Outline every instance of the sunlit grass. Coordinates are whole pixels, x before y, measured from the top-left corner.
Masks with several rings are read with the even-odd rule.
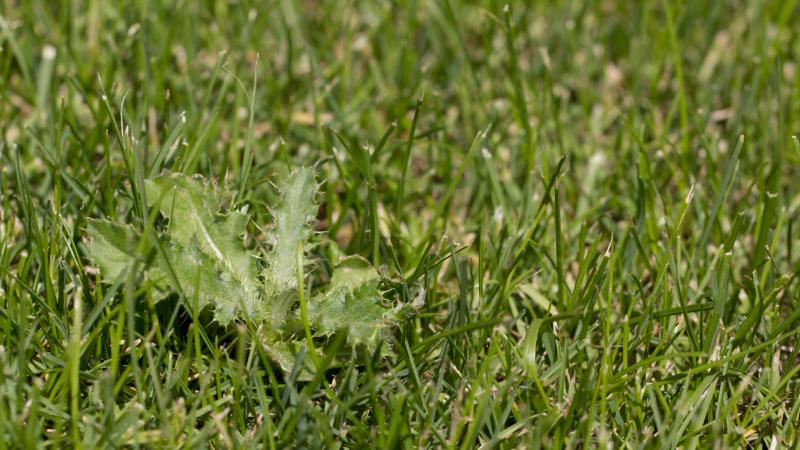
[[[800,267],[798,230],[800,153],[797,1],[585,2],[406,1],[144,1],[137,2],[5,0],[0,12],[0,448],[68,447],[459,447],[790,447],[797,444],[800,419]],[[154,253],[141,254],[123,277],[106,277],[87,252],[88,220],[101,218],[142,230],[163,230],[164,222],[143,196],[145,180],[170,172],[201,175],[231,190],[232,201],[249,216],[242,243],[254,255],[268,254],[280,194],[297,166],[315,167],[320,186],[316,224],[307,247],[307,277],[300,277],[303,316],[344,255],[360,255],[379,269],[384,305],[395,309],[394,327],[372,351],[350,351],[345,333],[317,334],[306,319],[295,324],[297,341],[319,344],[309,371],[280,365],[271,351],[268,322],[238,319],[225,326],[212,320],[213,310],[194,315],[196,300],[148,279]]]

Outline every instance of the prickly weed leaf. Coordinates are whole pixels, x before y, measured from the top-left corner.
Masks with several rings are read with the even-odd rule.
[[[178,243],[185,246],[191,243],[195,236],[204,237],[208,233],[207,224],[214,222],[214,216],[221,205],[220,194],[216,188],[191,177],[179,174],[171,174],[145,180],[146,193],[149,207],[156,206],[164,217],[169,220],[169,236]],[[208,251],[213,251],[213,246],[203,240],[197,243],[206,246]]]
[[[127,225],[118,225],[105,220],[89,219],[87,228],[89,240],[86,245],[90,258],[99,268],[106,279],[110,281],[114,280],[129,267],[136,257],[137,246],[140,238],[132,227]]]
[[[262,343],[269,356],[281,369],[286,374],[296,373],[296,379],[303,381],[307,381],[313,378],[314,368],[312,359],[308,353],[305,341],[300,341],[292,339],[286,339],[273,332],[267,332],[262,335],[264,339]],[[298,359],[302,353],[302,360]]]
[[[381,294],[378,288],[379,274],[365,259],[358,257],[349,257],[336,266],[328,290],[309,304],[309,319],[318,334],[328,336],[340,330],[346,330],[348,342],[353,346],[364,345],[371,349],[375,347],[382,331],[389,323],[390,311],[381,305]]]
[[[239,212],[231,212],[226,215],[216,214],[224,195],[215,188],[196,179],[177,174],[154,178],[146,182],[148,201],[157,206],[164,217],[169,220],[168,229],[170,244],[165,252],[183,291],[191,299],[197,296],[201,307],[212,303],[215,307],[215,319],[224,325],[239,314],[251,319],[259,318],[263,309],[260,299],[259,284],[254,259],[244,246],[241,236],[245,230],[247,216]]]
[[[297,283],[297,261],[296,254],[298,245],[305,242],[311,233],[310,225],[315,218],[317,207],[313,200],[318,188],[316,183],[313,170],[309,168],[302,168],[292,173],[289,178],[288,184],[282,194],[280,203],[274,212],[274,224],[270,234],[269,240],[272,247],[266,259],[267,265],[264,277],[267,283],[268,296],[276,297],[287,291],[295,290]]]
[[[243,247],[241,238],[248,219],[246,215],[235,211],[223,216],[216,214],[221,201],[221,193],[216,189],[195,179],[182,175],[175,174],[146,181],[147,194],[149,201],[156,203],[163,216],[170,220],[169,227],[169,235],[177,243],[185,247],[193,245],[219,265],[220,269],[229,272],[249,291],[255,291],[257,284],[253,257]]]
[[[215,319],[224,325],[237,318],[254,322],[268,321],[265,345],[270,356],[287,373],[292,372],[302,380],[311,375],[313,367],[307,354],[298,362],[299,355],[304,354],[305,342],[295,340],[297,323],[295,318],[297,278],[306,262],[297,258],[297,247],[307,248],[316,209],[314,198],[318,188],[312,168],[296,170],[290,177],[279,204],[273,212],[274,222],[269,234],[270,251],[266,254],[263,276],[259,278],[255,253],[245,248],[242,236],[249,218],[244,212],[232,211],[221,213],[230,194],[200,179],[175,174],[146,180],[146,196],[151,207],[156,207],[167,221],[157,235],[158,248],[150,246],[142,252],[140,235],[131,226],[114,224],[103,220],[90,220],[88,228],[88,253],[107,279],[115,279],[137,258],[147,255],[146,276],[163,292],[181,291],[190,305],[198,308],[213,307]],[[335,269],[329,286],[309,302],[308,318],[317,338],[326,337],[341,331],[347,331],[347,341],[351,347],[365,346],[374,350],[383,331],[391,322],[393,311],[382,306],[382,295],[378,288],[379,275],[366,259],[351,256],[341,261]]]
[[[260,314],[259,298],[256,293],[250,292],[228,272],[221,271],[215,261],[210,258],[194,246],[183,247],[179,245],[172,245],[164,249],[166,256],[181,290],[191,305],[196,299],[198,311],[208,307],[214,307],[214,319],[224,325],[238,317],[254,319],[258,318]],[[163,272],[168,273],[163,258],[157,267]]]
[[[364,285],[379,280],[379,275],[376,269],[365,259],[357,256],[351,256],[342,259],[336,266],[333,275],[331,279],[329,288],[334,289],[343,288],[351,290],[355,290]]]

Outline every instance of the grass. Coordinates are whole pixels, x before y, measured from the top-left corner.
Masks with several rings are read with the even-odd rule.
[[[3,0],[0,11],[0,448],[172,447],[177,448],[376,447],[381,448],[796,447],[800,441],[800,256],[800,144],[794,136],[800,127],[799,7],[796,1],[565,1],[527,4],[487,1],[141,1],[135,2]],[[320,211],[312,254],[317,268],[299,288],[302,312],[341,255],[361,255],[380,269],[386,305],[409,305],[379,351],[349,351],[342,334],[323,339],[306,326],[297,337],[329,350],[314,361],[318,370],[310,379],[281,371],[265,349],[265,324],[241,320],[225,327],[190,313],[193,299],[175,295],[161,301],[143,274],[148,262],[144,254],[123,279],[107,280],[89,263],[85,245],[87,220],[102,217],[146,231],[155,217],[143,197],[144,179],[166,172],[200,174],[226,184],[252,217],[246,235],[249,248],[265,247],[278,194],[294,166],[318,167]]]

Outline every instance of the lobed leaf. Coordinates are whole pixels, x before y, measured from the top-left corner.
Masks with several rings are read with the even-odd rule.
[[[215,308],[215,319],[225,325],[240,314],[252,320],[262,316],[263,306],[261,302],[255,260],[244,246],[242,237],[248,218],[245,214],[236,211],[223,215],[217,214],[224,195],[213,186],[180,174],[172,174],[145,181],[148,202],[157,207],[163,216],[169,220],[168,234],[171,242],[166,254],[182,290],[191,298],[197,297],[201,307],[211,303]]]
[[[311,232],[311,224],[315,219],[317,207],[313,200],[318,188],[313,170],[309,168],[303,168],[293,172],[289,177],[288,184],[282,194],[279,205],[273,212],[274,222],[269,238],[271,249],[266,256],[266,266],[264,272],[265,289],[268,300],[269,316],[276,322],[282,322],[286,317],[295,298],[298,264],[296,253],[299,245],[304,244]]]
[[[136,258],[137,248],[140,238],[132,227],[127,225],[118,225],[106,220],[90,219],[87,228],[89,240],[86,244],[90,259],[97,265],[105,277],[110,280],[115,280],[127,269]]]
[[[266,256],[263,277],[258,276],[256,258],[244,245],[243,236],[249,218],[245,213],[237,211],[220,214],[228,196],[226,192],[197,178],[174,174],[146,180],[145,187],[149,206],[157,208],[167,222],[159,241],[161,245],[157,252],[144,252],[154,256],[145,273],[163,292],[181,290],[191,304],[199,308],[214,307],[214,319],[224,325],[237,318],[253,321],[266,320],[270,326],[266,331],[267,351],[284,371],[300,370],[299,376],[304,379],[312,372],[308,361],[301,361],[299,370],[295,360],[305,343],[293,340],[295,322],[286,322],[296,301],[297,275],[305,262],[296,258],[298,246],[306,244],[316,212],[314,197],[318,188],[312,168],[294,171],[273,214],[275,220],[269,239],[271,246]],[[362,257],[349,257],[337,264],[328,288],[309,302],[309,319],[318,339],[346,330],[348,343],[353,347],[363,345],[375,349],[383,329],[390,323],[391,310],[383,307],[377,271]],[[133,227],[100,220],[90,220],[88,228],[88,254],[107,278],[116,279],[139,255],[141,237]]]
[[[273,362],[277,364],[285,374],[295,373],[298,380],[307,381],[313,378],[314,365],[305,341],[288,338],[288,339],[273,332],[266,332],[261,334],[263,339],[262,345]],[[318,351],[319,356],[323,356]]]
[[[309,319],[318,335],[328,336],[340,330],[346,330],[348,342],[353,346],[364,345],[372,349],[376,346],[382,330],[388,325],[390,311],[381,305],[382,296],[378,288],[379,275],[369,262],[359,257],[347,257],[336,267],[328,290],[309,304]]]

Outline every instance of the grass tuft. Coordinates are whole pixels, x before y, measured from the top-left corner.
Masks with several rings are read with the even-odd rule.
[[[800,442],[800,233],[800,144],[798,2],[728,1],[591,2],[399,1],[390,2],[288,1],[134,2],[7,0],[0,2],[0,448],[174,447],[187,448],[363,447],[402,448],[747,447],[791,448]],[[280,320],[271,317],[261,301],[278,297]],[[220,299],[240,299],[216,310]]]

